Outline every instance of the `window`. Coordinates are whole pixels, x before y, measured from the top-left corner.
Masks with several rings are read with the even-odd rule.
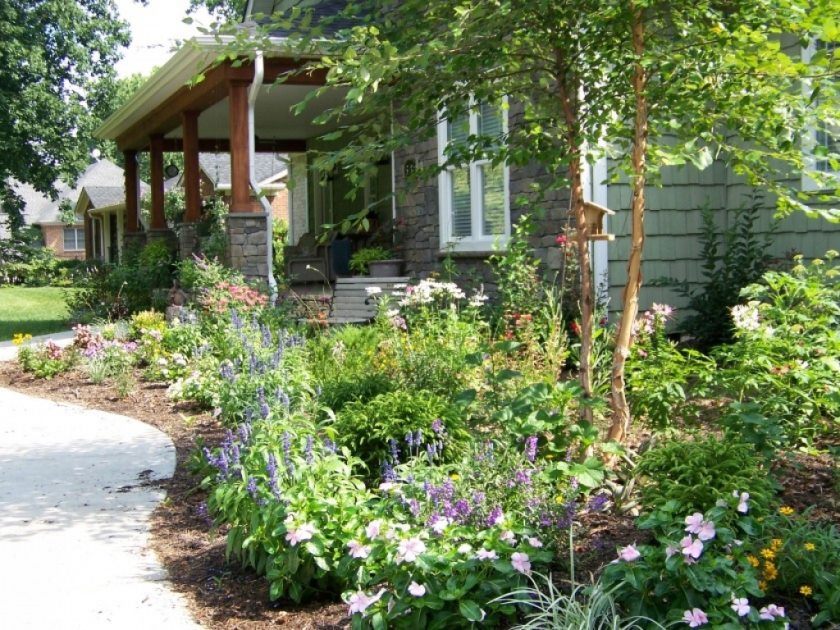
[[[840,172],[833,168],[831,162],[825,156],[829,154],[840,154],[840,127],[835,124],[823,123],[812,130],[810,137],[806,139],[806,150],[809,156],[808,163],[809,168],[822,173],[835,174],[840,181]],[[823,53],[830,58],[839,54],[840,46],[835,42],[825,42],[817,40],[803,51],[803,60],[808,61],[818,53]],[[803,187],[807,190],[812,190],[822,187],[808,177],[803,177]]]
[[[85,245],[84,228],[79,228],[72,227],[63,229],[63,247],[64,251],[81,251],[85,249]]]
[[[480,160],[459,166],[449,166],[441,173],[439,181],[440,231],[441,250],[486,252],[491,251],[496,243],[505,245],[510,235],[509,178],[508,166],[501,164],[493,165],[490,160]],[[507,129],[507,118],[504,108],[487,103],[479,103],[469,112],[452,119],[441,118],[438,130],[439,163],[445,162],[445,149],[452,144],[465,143],[470,134],[502,138]]]

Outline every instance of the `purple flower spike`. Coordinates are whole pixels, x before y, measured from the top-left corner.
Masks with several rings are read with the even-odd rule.
[[[525,447],[525,455],[529,462],[534,462],[536,458],[538,440],[537,436],[530,436],[526,438]]]

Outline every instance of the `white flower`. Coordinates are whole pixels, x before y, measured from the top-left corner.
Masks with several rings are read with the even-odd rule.
[[[408,562],[414,562],[420,555],[426,551],[426,546],[418,537],[413,537],[401,541],[398,546],[398,552],[396,558],[397,563]]]
[[[363,616],[367,608],[378,601],[385,592],[385,589],[381,589],[375,596],[367,596],[363,591],[359,591],[351,595],[348,600],[349,606],[349,614],[361,613]]]
[[[745,331],[757,331],[760,325],[759,314],[756,303],[752,302],[746,305],[737,305],[731,308],[731,313],[734,325],[737,329]]]
[[[382,293],[382,291],[381,287],[375,286],[369,286],[371,287],[366,287],[365,290],[368,296],[373,296],[378,295]]]
[[[285,539],[293,546],[295,546],[299,543],[311,539],[315,532],[315,529],[313,525],[309,523],[305,523],[297,527],[288,527]]]
[[[368,557],[371,551],[371,547],[363,544],[360,542],[355,540],[351,540],[347,545],[348,549],[349,547],[351,557],[355,558],[364,559]]]
[[[515,542],[515,536],[513,532],[509,530],[505,530],[500,536],[500,540],[514,544]]]
[[[391,318],[393,318],[399,315],[400,311],[397,309],[390,309],[386,311],[386,317]]]
[[[469,554],[472,550],[472,546],[466,543],[462,543],[458,548],[457,551],[462,554]]]
[[[407,590],[412,596],[417,597],[422,597],[426,592],[425,586],[414,581],[412,581]]]
[[[450,519],[441,516],[437,516],[431,525],[432,530],[437,534],[442,534],[445,530],[451,523]]]
[[[543,547],[543,543],[538,538],[532,537],[527,537],[526,540],[529,545],[535,548],[541,548]]]

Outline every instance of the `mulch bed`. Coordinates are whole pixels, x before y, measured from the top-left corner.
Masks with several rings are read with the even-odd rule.
[[[197,485],[199,480],[189,473],[187,463],[197,444],[214,445],[221,441],[224,429],[206,411],[175,403],[167,397],[165,385],[145,383],[138,378],[138,384],[127,398],[120,399],[111,385],[93,385],[81,373],[72,372],[47,381],[22,373],[16,363],[0,363],[0,385],[36,396],[134,417],[169,434],[177,449],[177,464],[174,477],[159,484],[167,493],[167,499],[159,505],[152,517],[151,545],[167,570],[174,589],[183,594],[194,617],[202,626],[222,630],[247,630],[283,626],[302,630],[349,628],[345,604],[334,599],[301,606],[285,600],[270,602],[267,583],[264,578],[225,561],[225,540],[222,534],[210,531],[209,524],[199,508],[207,495]],[[781,501],[799,511],[814,505],[810,517],[840,523],[837,476],[831,457],[792,453],[775,463],[775,472],[782,486]],[[616,546],[650,542],[648,533],[635,529],[632,516],[601,513],[582,515],[582,531],[575,541],[576,581],[584,582],[615,557]],[[786,602],[795,628],[809,628],[807,611],[797,609],[797,602]]]

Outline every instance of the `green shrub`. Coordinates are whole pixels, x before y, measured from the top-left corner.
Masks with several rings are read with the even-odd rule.
[[[36,378],[51,379],[55,376],[68,371],[74,367],[79,357],[73,348],[62,349],[51,340],[42,345],[30,346],[20,346],[18,353],[18,361],[24,372],[32,373]]]
[[[158,331],[162,333],[166,328],[166,324],[164,314],[156,311],[149,310],[136,313],[131,317],[129,324],[129,336],[133,339],[140,339],[144,332],[154,330]]]
[[[362,374],[349,378],[331,379],[321,384],[321,392],[319,400],[322,405],[337,413],[347,404],[354,401],[363,403],[369,401],[378,395],[393,391],[397,385],[392,378],[380,373],[372,373],[370,374]]]
[[[642,455],[635,470],[641,481],[641,493],[643,504],[651,509],[671,501],[677,501],[686,511],[705,511],[713,507],[717,501],[730,497],[733,492],[748,493],[753,511],[764,514],[768,511],[773,495],[774,485],[752,445],[709,437],[683,441],[673,441],[653,448]]]
[[[461,452],[470,439],[460,410],[439,396],[427,391],[399,390],[378,395],[368,401],[351,401],[336,415],[334,427],[338,442],[347,447],[365,463],[371,476],[375,478],[382,463],[391,459],[389,440],[401,443],[409,432],[420,430],[426,435],[432,434],[432,423],[440,418],[447,433],[446,457],[450,458]]]
[[[393,255],[391,251],[382,247],[365,247],[354,253],[351,257],[349,265],[351,270],[362,275],[366,275],[370,272],[368,266],[370,262],[391,259]]]

